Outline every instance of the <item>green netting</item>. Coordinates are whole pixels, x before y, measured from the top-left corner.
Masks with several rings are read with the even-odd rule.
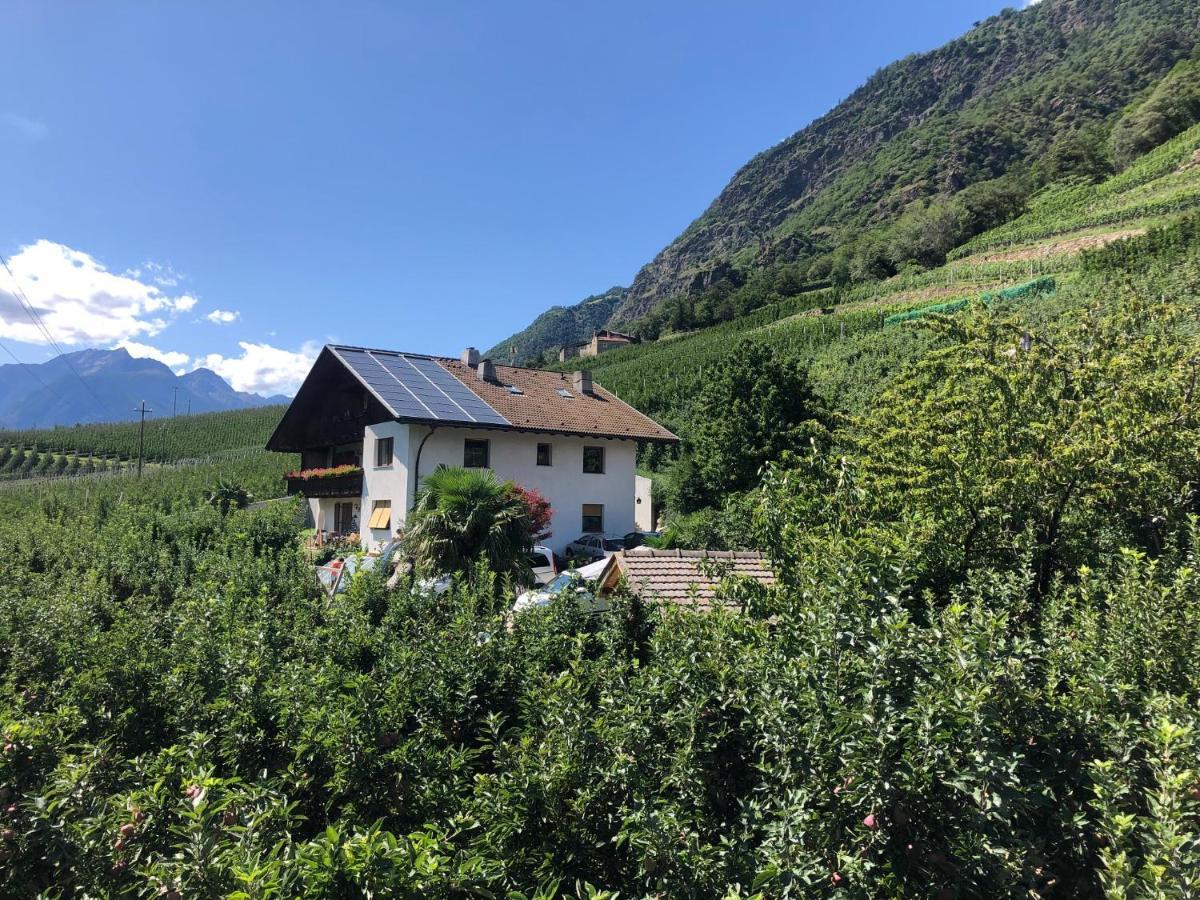
[[[1056,280],[1052,277],[1043,277],[992,293],[985,293],[979,296],[979,300],[989,306],[996,300],[1015,300],[1053,293],[1056,288]],[[933,314],[947,314],[955,312],[965,307],[971,302],[972,298],[966,297],[911,310],[886,317],[884,324],[891,325]]]

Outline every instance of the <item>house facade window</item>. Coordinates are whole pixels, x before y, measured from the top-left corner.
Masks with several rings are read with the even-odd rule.
[[[394,446],[394,440],[391,436],[384,438],[376,438],[375,443],[375,467],[389,467],[393,464]]]
[[[466,439],[464,443],[464,468],[488,468],[490,464],[490,444],[489,440]]]
[[[603,518],[604,508],[602,504],[582,504],[582,531],[585,533],[603,533]]]
[[[549,443],[538,443],[536,451],[536,464],[539,466],[552,466],[552,445]]]
[[[369,527],[372,529],[385,529],[390,530],[391,524],[391,505],[390,500],[377,500],[373,502],[371,517],[369,521]]]
[[[604,448],[600,446],[583,446],[583,464],[582,471],[586,474],[603,474],[605,470],[604,461]]]

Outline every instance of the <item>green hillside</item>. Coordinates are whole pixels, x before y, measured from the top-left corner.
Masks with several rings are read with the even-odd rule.
[[[1077,285],[1083,253],[1179,220],[1200,209],[1199,124],[1142,157],[1124,171],[1097,183],[1073,181],[1051,185],[1031,199],[1027,214],[984,233],[951,252],[948,263],[926,271],[917,270],[876,282],[806,291],[770,302],[746,315],[707,328],[664,336],[590,359],[588,365],[599,383],[676,430],[687,432],[690,404],[709,370],[732,352],[741,337],[760,341],[809,369],[817,390],[835,410],[857,411],[883,385],[887,375],[926,346],[929,339],[924,331],[886,324],[889,315],[975,297],[1050,275],[1056,280],[1055,305],[1068,305],[1078,299]],[[1047,293],[1012,302],[1016,306],[1046,304]],[[580,363],[568,361],[551,367],[569,371]]]
[[[699,291],[716,280],[783,259],[815,261],[839,251],[852,261],[877,254],[894,265],[923,260],[903,248],[890,227],[905,217],[923,214],[926,202],[941,203],[972,186],[1005,178],[1004,187],[1016,191],[1070,174],[1092,176],[1112,168],[1111,126],[1127,105],[1139,100],[1196,48],[1200,30],[1193,4],[1184,0],[1048,0],[1023,10],[1008,9],[932,53],[913,56],[886,67],[826,116],[749,162],[693,224],[639,273],[616,317],[627,321],[645,314],[672,295]],[[983,230],[1007,211],[993,207],[962,228]]]
[[[499,362],[522,364],[526,361],[564,346],[573,346],[584,342],[607,323],[626,295],[626,288],[614,287],[602,294],[591,296],[570,307],[557,306],[540,315],[525,329],[499,342],[483,354]]]
[[[1026,212],[1013,220],[970,240],[949,254],[951,260],[1012,249],[1055,249],[1046,239],[1070,235],[1083,238],[1085,232],[1103,235],[1118,230],[1140,230],[1200,206],[1200,125],[1196,125],[1135,161],[1123,172],[1100,183],[1070,182],[1052,185],[1033,197]]]
[[[115,422],[31,430],[0,430],[0,484],[10,491],[24,480],[95,475],[122,475],[137,472],[139,425],[135,422]],[[281,405],[148,420],[144,429],[143,472],[221,458],[231,461],[271,456],[290,465],[296,462],[290,455],[268,454],[263,448],[283,412]]]
[[[1153,191],[1138,189],[1149,173],[1138,157],[1200,121],[1200,20],[1187,0],[1047,0],[1025,9],[1008,9],[933,52],[914,55],[887,66],[826,115],[748,162],[686,231],[639,271],[606,324],[652,337],[662,330],[687,330],[730,319],[815,286],[875,283],[898,274],[937,269],[957,247],[958,257],[1023,240],[1127,220],[1146,224],[1196,203],[1197,195],[1190,176],[1158,183]],[[574,328],[571,309],[557,308],[492,350],[515,346],[524,360],[585,338],[595,324]],[[1089,186],[1120,171],[1128,178],[1111,184],[1112,197],[1093,196]],[[679,307],[702,305],[699,316],[679,315]],[[1109,208],[1089,210],[1085,201]]]
[[[208,457],[246,450],[262,450],[285,409],[281,406],[265,406],[246,409],[164,418],[146,418],[144,438],[144,459],[165,462]],[[136,459],[138,454],[139,422],[114,422],[55,427],[51,429],[0,430],[0,447],[18,448],[120,460]]]

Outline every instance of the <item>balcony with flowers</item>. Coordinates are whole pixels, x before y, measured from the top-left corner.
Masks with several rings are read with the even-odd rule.
[[[344,497],[356,497],[361,495],[363,482],[363,469],[360,465],[344,464],[330,467],[312,468],[289,472],[284,476],[287,482],[287,491],[289,495],[299,494],[309,498]]]

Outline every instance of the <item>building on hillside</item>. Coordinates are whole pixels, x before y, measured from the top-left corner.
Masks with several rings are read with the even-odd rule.
[[[559,361],[577,357],[593,357],[610,350],[619,348],[636,342],[636,338],[631,335],[609,330],[595,331],[590,342],[577,346],[560,348]]]
[[[357,533],[368,550],[385,542],[403,525],[422,478],[440,465],[491,468],[498,477],[538,491],[552,504],[552,537],[545,542],[558,553],[583,532],[620,536],[635,529],[636,487],[635,459],[638,442],[678,443],[676,436],[596,384],[584,370],[571,374],[495,365],[470,347],[457,359],[329,344],[323,349],[269,441],[266,449],[301,454],[301,470],[288,476],[288,492],[306,496],[318,531],[343,535]]]
[[[726,575],[744,577],[764,587],[772,586],[776,582],[772,565],[761,553],[743,551],[659,550],[640,546],[634,550],[618,552],[609,558],[605,567],[597,579],[598,591],[601,596],[608,596],[622,584],[643,600],[653,600],[687,606],[695,603],[703,611],[719,605],[730,606],[738,605],[721,596],[719,581]]]

